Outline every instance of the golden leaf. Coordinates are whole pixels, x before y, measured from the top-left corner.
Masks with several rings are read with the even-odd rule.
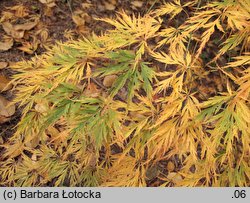
[[[136,7],[139,8],[141,8],[143,6],[143,2],[141,1],[132,1],[131,4]]]
[[[13,11],[15,11],[15,16],[19,18],[23,18],[29,15],[27,7],[22,4],[14,6],[10,7],[7,8]]]
[[[13,105],[10,105],[10,102],[4,98],[4,97],[0,95],[0,116],[6,117],[7,118],[11,116],[15,113],[15,105],[11,104]]]
[[[9,65],[8,64],[7,62],[0,62],[0,70],[5,68]],[[1,45],[0,44],[0,46],[1,46]]]
[[[183,180],[182,176],[180,174],[173,172],[172,172],[168,174],[167,177],[169,180],[175,184],[177,184]]]
[[[4,42],[0,42],[0,51],[3,50],[1,51],[6,51],[10,49],[13,45],[13,40],[11,40]]]
[[[18,24],[14,26],[14,29],[17,31],[21,31],[30,30],[35,27],[38,23],[38,19],[37,19],[33,22],[29,22],[22,24]]]
[[[55,1],[56,0],[39,0],[40,2],[51,8],[55,6],[56,6]]]
[[[85,20],[81,17],[78,15],[72,15],[72,18],[74,22],[77,26],[84,26],[85,24]]]
[[[105,9],[111,11],[115,10],[116,7],[112,4],[107,2],[104,2]]]
[[[6,21],[7,22],[3,22],[2,24],[3,28],[6,33],[14,38],[19,39],[23,38],[24,34],[24,30],[20,30],[20,31],[15,30],[15,27],[10,23]]]
[[[170,172],[174,171],[175,167],[175,164],[171,161],[170,160],[167,164],[167,170]]]
[[[5,76],[4,75],[0,75],[0,91],[6,91],[12,88],[12,85],[10,84],[10,80]]]

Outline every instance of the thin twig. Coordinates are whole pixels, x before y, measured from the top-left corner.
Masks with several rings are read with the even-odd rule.
[[[152,9],[154,5],[155,5],[157,0],[155,0],[150,7],[146,12],[147,13],[149,13]]]
[[[69,0],[67,1],[69,9],[72,15],[73,15],[72,2],[72,0]]]
[[[94,78],[91,78],[92,81],[98,86],[102,89],[106,91],[108,91],[108,88],[107,88],[102,84]],[[126,103],[126,101],[118,94],[115,95],[123,102]]]
[[[192,39],[193,33],[194,32],[193,30],[190,34],[188,43],[187,47],[187,51],[188,50]],[[195,13],[198,9],[199,9],[201,4],[201,0],[199,0],[198,4],[197,5]],[[195,47],[194,52],[196,48],[196,44]]]

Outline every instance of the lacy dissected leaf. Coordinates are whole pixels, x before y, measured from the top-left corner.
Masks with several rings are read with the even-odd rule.
[[[118,186],[133,187],[139,187],[146,186],[145,177],[145,166],[142,165],[136,166],[136,161],[133,157],[127,156],[117,162],[109,169],[108,174],[110,175],[104,177],[102,186],[113,186],[120,187]]]

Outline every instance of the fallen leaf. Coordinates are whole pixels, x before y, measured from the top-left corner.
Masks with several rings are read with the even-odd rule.
[[[97,10],[101,12],[105,11],[105,7],[101,4],[97,4]],[[95,15],[94,14],[94,16],[95,16]]]
[[[120,89],[119,93],[120,97],[124,100],[126,100],[126,99],[128,95],[128,92],[124,87]]]
[[[10,120],[12,118],[3,116],[0,115],[0,124],[2,124]]]
[[[31,159],[32,161],[36,162],[37,160],[37,156],[34,152],[34,154],[32,154]]]
[[[117,0],[109,0],[110,3],[114,5],[118,4],[117,3]]]
[[[96,154],[95,153],[91,153],[89,160],[88,166],[92,167],[90,168],[95,168],[96,167],[97,159]]]
[[[0,116],[3,117],[7,118],[12,116],[15,112],[15,105],[10,105],[10,102],[2,96],[0,94]]]
[[[40,37],[41,42],[44,43],[48,40],[49,36],[48,29],[46,28],[41,28],[43,29],[39,29],[36,33],[36,35],[39,35]]]
[[[93,5],[90,3],[82,3],[81,5],[83,9],[87,9],[91,7]]]
[[[143,6],[143,2],[141,1],[135,1],[131,2],[132,5],[138,8],[141,8]]]
[[[14,29],[17,31],[21,31],[30,30],[35,27],[38,23],[38,22],[37,18],[34,22],[29,22],[22,24],[14,25]]]
[[[31,42],[23,42],[22,45],[24,46],[18,47],[18,49],[23,51],[29,54],[33,54],[35,50],[36,51],[37,49],[39,44],[39,40],[37,40],[34,36],[33,38],[33,42],[29,43]]]
[[[213,80],[215,84],[216,85],[218,90],[221,92],[223,91],[223,86],[224,82],[223,82],[221,77],[215,75],[214,77],[213,75]]]
[[[35,106],[35,110],[40,113],[46,113],[48,110],[48,106],[44,103],[40,102],[42,103],[37,103]]]
[[[51,8],[55,6],[56,6],[55,1],[56,0],[39,0],[40,2]]]
[[[6,68],[8,64],[7,62],[0,62],[0,69]]]
[[[175,167],[174,163],[171,161],[170,160],[167,164],[167,170],[170,172],[174,171]]]
[[[196,88],[198,88],[199,95],[199,99],[200,98],[203,100],[209,98],[210,96],[211,95],[216,93],[216,88],[212,86],[206,85],[207,86],[203,85],[205,86],[201,85],[200,85]]]
[[[15,16],[19,18],[23,18],[29,15],[28,10],[23,4],[19,4],[21,5],[11,6],[13,7],[9,7],[7,8],[13,11],[15,11]]]
[[[93,83],[90,83],[90,85],[89,83],[87,87],[84,91],[84,95],[88,97],[92,97],[95,98],[99,96],[100,94],[100,90],[96,88],[98,87]]]
[[[53,9],[50,7],[46,6],[44,9],[44,13],[43,11],[44,15],[45,16],[52,17],[54,14],[54,9]]]
[[[7,21],[5,22],[4,23],[3,21],[2,26],[4,30],[7,34],[11,35],[12,30],[14,29],[12,24]]]
[[[6,91],[12,88],[12,85],[10,84],[10,80],[3,75],[0,75],[0,91]]]
[[[170,181],[176,184],[182,181],[183,179],[181,175],[177,173],[173,172],[172,172],[168,174],[167,177]]]
[[[1,14],[1,16],[0,23],[6,21],[7,21],[13,18],[14,14],[12,12],[8,11],[3,11]]]
[[[0,50],[2,51],[6,51],[10,49],[13,45],[13,40],[11,40],[4,42],[0,42]]]
[[[7,22],[3,22],[2,25],[3,28],[6,33],[14,38],[19,39],[23,38],[24,34],[24,30],[20,30],[20,31],[15,30],[15,27],[10,23],[6,21]]]
[[[147,168],[146,175],[147,179],[151,180],[157,177],[159,174],[160,173],[157,165],[156,165],[152,167],[151,166],[148,170]]]
[[[85,22],[85,20],[79,16],[77,15],[72,15],[72,18],[74,22],[77,26],[84,26]]]
[[[119,76],[113,75],[107,75],[109,76],[105,76],[103,81],[103,85],[106,87],[111,87],[117,78]]]
[[[112,11],[115,10],[116,7],[112,4],[110,3],[105,2],[104,5],[106,10]]]

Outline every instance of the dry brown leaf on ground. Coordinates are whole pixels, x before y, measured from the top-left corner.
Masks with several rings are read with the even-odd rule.
[[[55,1],[56,0],[38,0],[43,4],[44,4],[49,7],[51,8],[55,6],[56,6]]]
[[[24,32],[32,29],[38,24],[39,20],[39,18],[36,18],[32,21],[34,22],[27,22],[22,24],[18,24],[14,25],[8,21],[2,22],[2,26],[5,32],[9,35],[16,39],[20,39],[24,37]]]
[[[87,9],[91,7],[92,6],[91,2],[85,2],[87,3],[82,3],[81,5],[83,9]]]
[[[173,172],[172,172],[167,175],[167,179],[168,179],[175,184],[176,184],[182,181],[183,179],[181,175],[177,173]]]
[[[34,152],[34,154],[32,154],[31,159],[32,161],[36,162],[37,160],[37,156]]]
[[[2,124],[10,120],[10,118],[9,117],[5,117],[0,115],[0,124]]]
[[[49,32],[47,28],[44,27],[42,28],[37,31],[36,31],[35,35],[39,36],[39,38],[42,44],[46,43],[48,41],[49,37]]]
[[[84,26],[85,25],[85,21],[84,18],[83,18],[78,15],[74,15],[76,14],[72,15],[72,19],[77,26]]]
[[[5,68],[9,65],[8,64],[7,62],[0,62],[0,70]]]
[[[3,28],[6,33],[16,39],[20,39],[23,38],[24,34],[24,30],[20,30],[20,31],[15,30],[14,26],[9,22],[7,21],[5,22],[3,22],[2,25]]]
[[[7,21],[13,18],[14,16],[14,14],[12,12],[8,11],[2,11],[1,14],[0,23],[3,22]]]
[[[99,96],[101,91],[100,91],[94,83],[90,83],[84,91],[84,95],[88,97],[92,97],[95,98]]]
[[[75,23],[77,27],[76,31],[80,33],[84,33],[88,30],[87,29],[85,26],[86,20],[88,21],[90,17],[89,17],[87,13],[83,11],[78,9],[79,10],[74,11],[72,15],[72,19],[74,23]]]
[[[48,105],[44,102],[40,101],[42,102],[37,103],[35,106],[35,110],[40,113],[46,113],[49,109]]]
[[[9,9],[15,12],[14,15],[19,18],[23,18],[29,15],[29,13],[27,7],[22,4],[20,4],[15,6],[9,7],[6,8]]]
[[[154,179],[155,178],[159,175],[160,172],[158,166],[156,165],[154,166],[153,166],[147,169],[146,174],[147,179],[150,180]]]
[[[30,30],[35,27],[38,23],[38,19],[39,20],[37,17],[34,21],[35,22],[26,22],[28,23],[14,25],[14,29],[17,31],[23,31]]]
[[[174,171],[175,167],[174,163],[171,161],[170,160],[167,164],[167,170],[170,172]]]
[[[0,51],[6,51],[10,49],[13,45],[13,40],[9,40],[5,42],[0,42]]]
[[[109,76],[105,76],[103,81],[103,85],[106,87],[111,87],[115,81],[115,80],[119,77],[115,75],[107,75]]]
[[[141,1],[134,1],[130,3],[135,7],[140,8],[143,6],[143,2]]]
[[[31,42],[23,42],[21,47],[18,47],[18,49],[24,51],[25,53],[32,54],[36,51],[40,42],[41,41],[37,40],[34,36],[33,39],[33,41]]]
[[[104,2],[105,9],[109,11],[111,11],[115,10],[116,6],[110,3],[106,2]]]
[[[205,84],[207,85],[201,85],[197,87],[199,95],[199,98],[205,100],[210,97],[208,96],[216,93],[216,88],[213,86],[209,86],[209,84]]]
[[[9,79],[5,76],[4,75],[0,75],[0,91],[6,91],[12,88],[12,85],[10,83],[10,79]]]
[[[9,121],[11,116],[14,115],[15,111],[15,105],[10,105],[10,102],[2,96],[0,94],[0,123],[3,123]]]
[[[106,0],[109,2],[114,5],[116,5],[118,0]]]

